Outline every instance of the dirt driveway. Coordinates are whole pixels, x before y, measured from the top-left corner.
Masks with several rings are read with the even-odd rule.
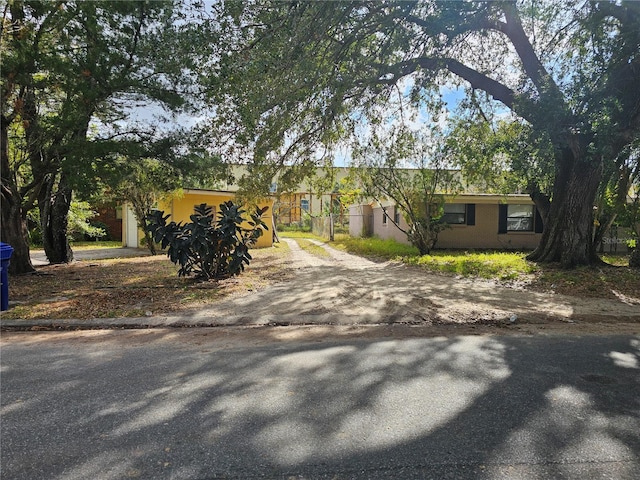
[[[549,331],[593,333],[640,333],[640,301],[636,299],[611,300],[573,297],[548,293],[541,293],[505,286],[489,281],[432,274],[420,269],[393,262],[378,263],[339,251],[319,242],[331,255],[324,258],[314,256],[302,250],[293,239],[284,239],[291,248],[291,268],[295,273],[290,279],[257,292],[223,301],[212,307],[199,310],[175,320],[222,326],[257,325],[338,325],[342,326],[395,325],[455,329],[461,333],[483,330]]]

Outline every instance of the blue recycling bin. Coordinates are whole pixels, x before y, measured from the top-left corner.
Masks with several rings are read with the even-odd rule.
[[[9,294],[8,287],[9,289],[8,271],[11,257],[14,250],[10,245],[0,241],[0,310],[4,311],[8,309],[9,299]]]

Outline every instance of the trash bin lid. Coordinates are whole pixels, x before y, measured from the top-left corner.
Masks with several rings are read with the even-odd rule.
[[[9,260],[11,257],[14,250],[9,244],[2,242],[0,242],[0,260],[4,261],[5,260]]]

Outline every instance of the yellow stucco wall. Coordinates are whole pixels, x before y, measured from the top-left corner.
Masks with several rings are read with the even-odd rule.
[[[215,213],[219,212],[219,205],[227,201],[234,200],[234,194],[231,192],[203,191],[186,190],[182,197],[171,200],[171,201],[159,204],[158,208],[172,217],[167,221],[184,222],[190,222],[190,216],[194,213],[194,207],[204,203],[215,208]],[[270,208],[263,214],[262,219],[267,226],[269,230],[261,236],[255,246],[259,248],[266,247],[271,247],[273,244],[273,227],[272,216],[273,202],[270,198],[260,203],[260,207],[268,206]]]

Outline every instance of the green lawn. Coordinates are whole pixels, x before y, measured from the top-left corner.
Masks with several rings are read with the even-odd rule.
[[[480,251],[434,250],[430,254],[421,256],[415,247],[390,240],[383,240],[375,238],[366,238],[360,239],[350,238],[338,240],[334,243],[343,247],[346,251],[361,255],[401,261],[407,264],[420,266],[432,271],[449,273],[467,276],[476,276],[484,278],[496,278],[502,280],[513,280],[525,275],[535,272],[536,268],[534,264],[525,260],[526,253],[519,252]]]
[[[85,250],[105,248],[122,248],[122,241],[79,241],[77,242],[71,242],[72,249],[77,250]]]

